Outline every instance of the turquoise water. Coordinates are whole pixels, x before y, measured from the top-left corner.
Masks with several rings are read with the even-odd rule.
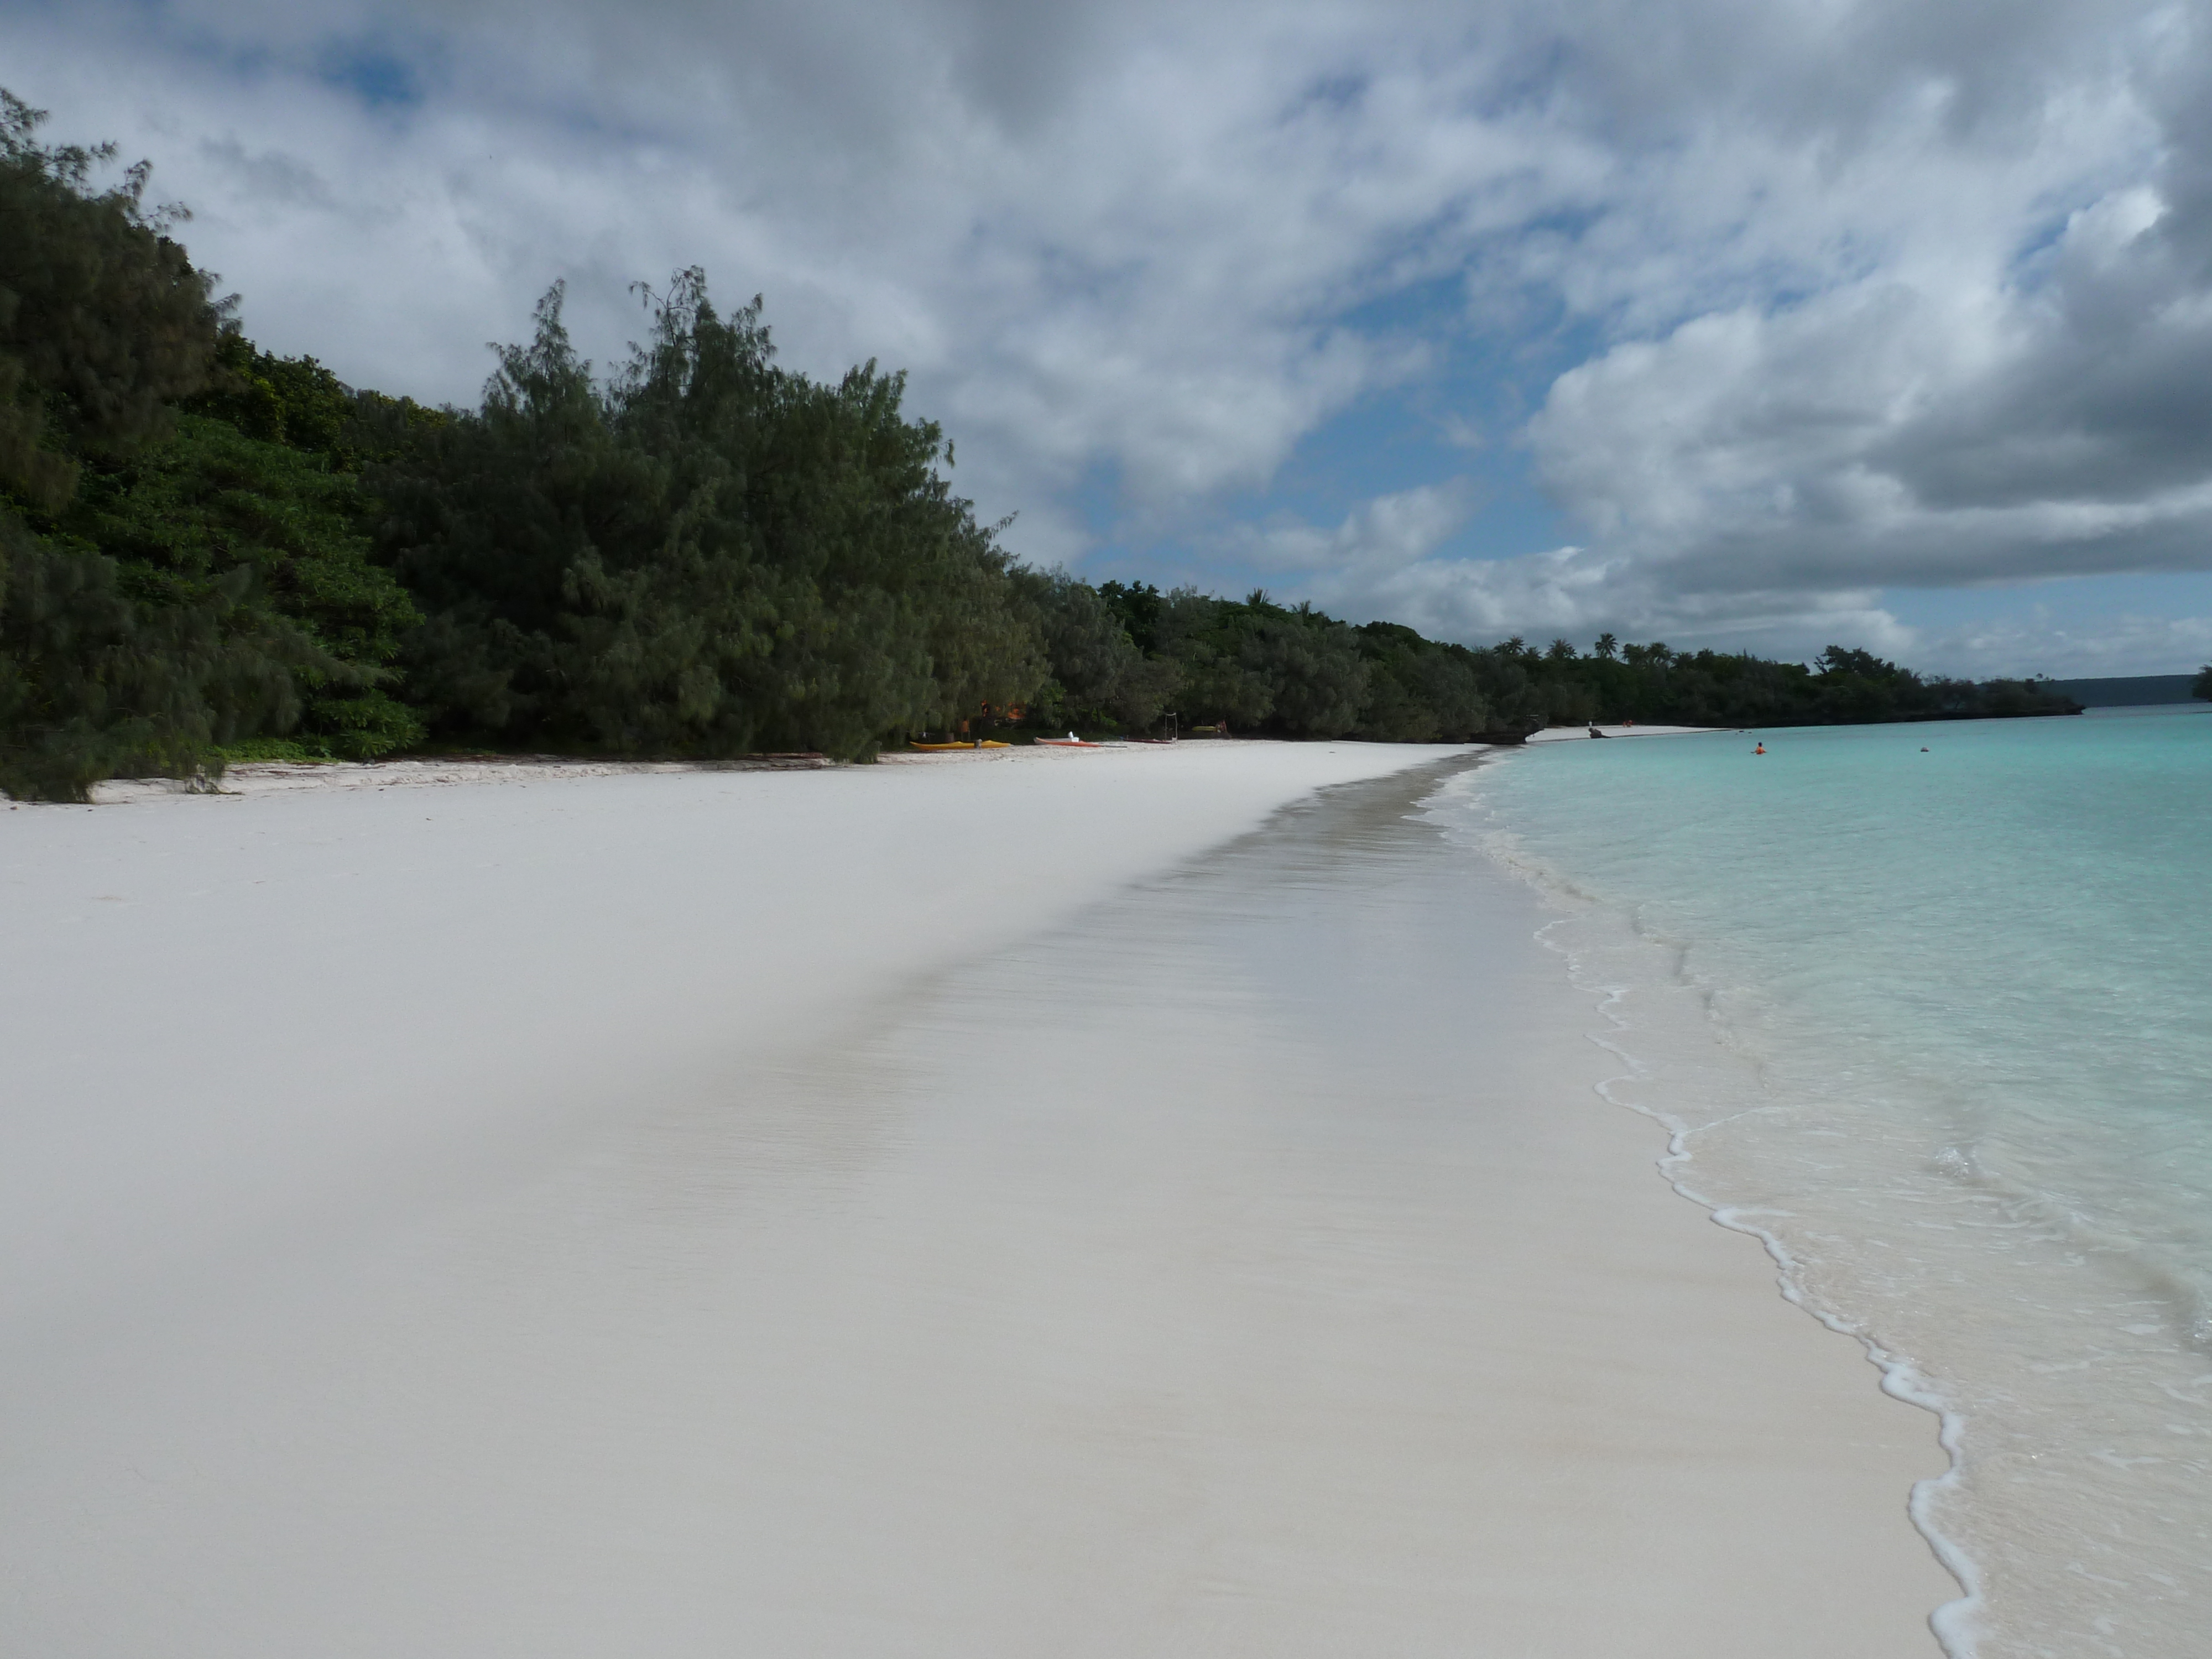
[[[2200,705],[2097,712],[2079,719],[1799,730],[1543,745],[1477,771],[1437,804],[1438,816],[1553,890],[1563,910],[1548,937],[1607,1008],[1601,1039],[1623,1056],[1613,1096],[1676,1127],[1675,1182],[1729,1222],[1767,1237],[1791,1292],[1886,1362],[1892,1391],[1942,1413],[1957,1467],[1913,1498],[1915,1516],[1971,1592],[1937,1621],[1955,1655],[2202,1655],[2212,1648],[2212,710]]]

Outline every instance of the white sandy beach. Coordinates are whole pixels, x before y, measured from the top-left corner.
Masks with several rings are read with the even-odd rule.
[[[1936,1652],[1925,1617],[1957,1591],[1906,1520],[1907,1488],[1944,1467],[1931,1417],[1884,1396],[1858,1348],[1781,1301],[1766,1257],[1667,1188],[1654,1127],[1598,1099],[1600,1019],[1531,935],[1548,919],[1535,895],[1408,815],[1455,752],[1338,743],[994,756],[797,773],[349,773],[230,794],[0,811],[7,1101],[0,1119],[0,1650],[62,1659],[662,1656],[1407,1655],[1868,1659]]]

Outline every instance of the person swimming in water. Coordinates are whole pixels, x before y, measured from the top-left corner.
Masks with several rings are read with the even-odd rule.
[[[1763,740],[1755,745],[1754,754],[1762,756],[1768,752],[1764,749]]]

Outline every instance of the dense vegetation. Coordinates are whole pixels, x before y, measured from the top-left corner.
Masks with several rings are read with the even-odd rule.
[[[888,738],[1027,696],[1043,674],[1036,629],[1000,549],[935,470],[945,445],[936,426],[902,416],[902,379],[863,366],[830,387],[776,368],[756,305],[720,318],[694,270],[653,302],[653,337],[610,385],[596,386],[562,329],[558,289],[540,306],[533,343],[504,351],[482,409],[426,434],[406,457],[369,475],[381,501],[380,549],[428,614],[406,649],[410,688],[437,733],[533,745],[727,757],[765,746],[868,757]]]
[[[2201,667],[2191,686],[2191,697],[2203,700],[2212,700],[2212,663]]]
[[[39,114],[0,91],[0,787],[18,796],[76,798],[95,779],[131,770],[188,776],[241,745],[290,740],[283,753],[370,756],[421,739],[420,723],[391,693],[399,641],[422,618],[388,568],[372,557],[354,456],[337,434],[391,402],[353,394],[310,361],[280,364],[256,354],[229,326],[228,307],[166,231],[179,215],[144,207],[145,168],[131,168],[117,188],[94,191],[90,174],[110,153],[38,143]]]
[[[1811,665],[1708,651],[1677,653],[1662,643],[1622,645],[1605,635],[1585,654],[1563,638],[1538,651],[1516,637],[1486,649],[1436,642],[1396,623],[1345,624],[1305,605],[1286,609],[1257,591],[1241,602],[1109,581],[1091,592],[1060,577],[1051,592],[1068,618],[1061,631],[1083,636],[1083,606],[1097,603],[1118,625],[1125,655],[1114,659],[1101,641],[1072,652],[1054,635],[1052,660],[1061,698],[1095,726],[1139,723],[1171,701],[1184,720],[1292,737],[1355,737],[1379,741],[1450,742],[1568,723],[1631,720],[1705,726],[1775,726],[1988,717],[2071,712],[2075,705],[2029,681],[1972,683],[1923,677],[1863,651],[1832,646]],[[1152,672],[1139,682],[1137,662]]]
[[[556,287],[540,305],[531,343],[503,350],[479,409],[437,410],[345,386],[311,358],[279,359],[256,349],[170,234],[182,213],[147,207],[143,165],[104,190],[93,179],[112,152],[41,144],[39,113],[0,94],[0,787],[18,797],[78,799],[99,778],[134,773],[194,778],[240,757],[368,758],[428,744],[715,757],[790,748],[861,760],[915,732],[995,728],[1143,732],[1164,720],[1291,737],[1449,742],[1593,717],[1739,726],[2060,712],[2068,706],[2030,684],[1926,680],[1863,653],[1833,647],[1811,667],[1654,645],[1468,648],[1382,622],[1356,627],[1256,592],[1240,601],[1020,568],[945,481],[952,453],[937,426],[904,415],[902,377],[865,364],[830,386],[779,368],[756,302],[723,316],[695,270],[646,299],[648,340],[605,380],[573,353]]]

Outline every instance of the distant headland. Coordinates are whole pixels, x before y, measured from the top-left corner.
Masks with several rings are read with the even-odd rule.
[[[2043,682],[2051,690],[2089,708],[2144,706],[2186,702],[2209,695],[2202,689],[2208,676],[2201,672],[2196,675],[2180,674],[2062,679]]]

